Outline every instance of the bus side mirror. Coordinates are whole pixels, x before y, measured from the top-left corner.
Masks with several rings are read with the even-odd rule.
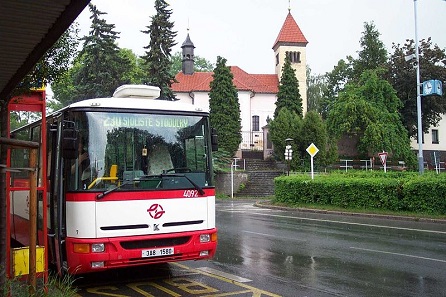
[[[63,157],[67,159],[76,159],[78,156],[78,149],[79,143],[78,134],[74,126],[74,122],[65,121],[64,124],[62,136],[62,143]]]
[[[214,128],[211,128],[211,141],[212,151],[218,151],[218,139],[216,131]]]

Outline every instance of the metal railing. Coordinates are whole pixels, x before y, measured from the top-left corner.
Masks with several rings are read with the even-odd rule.
[[[241,132],[242,136],[242,141],[240,144],[240,149],[245,150],[250,150],[263,151],[263,143],[264,145],[263,132],[261,131],[243,131]]]

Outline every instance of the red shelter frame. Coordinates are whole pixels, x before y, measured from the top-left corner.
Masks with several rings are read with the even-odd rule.
[[[39,141],[40,147],[40,154],[37,158],[37,165],[40,172],[40,181],[38,174],[33,175],[37,178],[36,196],[38,191],[42,193],[43,205],[42,215],[43,219],[41,239],[42,239],[41,245],[44,245],[44,271],[43,273],[44,283],[47,283],[48,277],[48,251],[47,238],[48,234],[47,225],[47,156],[46,152],[47,138],[46,111],[46,93],[44,88],[40,89],[35,89],[26,94],[14,97],[10,101],[8,105],[8,117],[7,124],[8,138],[10,138],[11,133],[10,120],[11,112],[16,111],[20,111],[41,112],[41,136]],[[11,184],[11,174],[8,170],[6,173],[6,197],[7,201],[6,218],[6,228],[7,236],[11,237],[11,192],[16,191],[31,190],[29,185],[17,185]],[[6,272],[10,278],[13,275],[11,259],[12,259],[11,241],[6,239],[6,249],[8,254],[6,266]],[[35,287],[35,272],[31,271],[31,267],[35,268],[35,263],[29,265],[30,269],[30,284]],[[7,149],[7,167],[11,169],[11,148]],[[36,202],[35,207],[39,207]],[[34,236],[38,237],[39,233]],[[34,275],[34,280],[32,279]]]

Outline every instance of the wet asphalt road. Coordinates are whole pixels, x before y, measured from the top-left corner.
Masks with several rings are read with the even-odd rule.
[[[267,283],[270,291],[286,296],[446,296],[446,224],[333,215],[295,212],[255,208],[251,202],[224,202],[218,204],[217,219],[219,226],[219,242],[218,253],[214,260],[224,270],[231,269],[233,273],[254,279],[261,279],[263,283]]]
[[[79,284],[79,296],[292,296],[446,296],[446,224],[412,221],[357,217],[353,216],[321,214],[260,208],[253,206],[254,201],[217,201],[217,225],[219,229],[219,244],[215,258],[210,261],[193,261],[115,271],[98,279],[91,278],[84,284]]]

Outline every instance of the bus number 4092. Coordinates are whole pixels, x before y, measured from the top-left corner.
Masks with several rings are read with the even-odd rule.
[[[198,190],[185,190],[183,194],[183,197],[190,198],[194,198],[198,197]]]

